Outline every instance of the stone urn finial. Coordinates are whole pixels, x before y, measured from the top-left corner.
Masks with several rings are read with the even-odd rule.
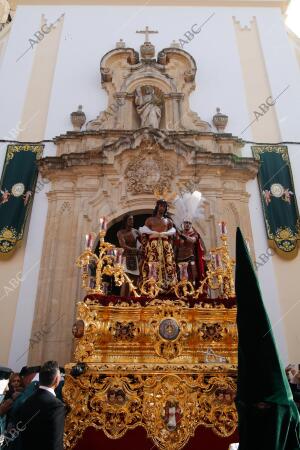
[[[121,38],[116,44],[116,48],[125,48],[126,45],[123,39]]]
[[[227,125],[228,121],[228,116],[220,112],[220,108],[216,108],[217,113],[213,116],[213,123],[219,133],[224,131]]]
[[[77,111],[73,112],[70,114],[71,122],[73,126],[73,130],[76,131],[81,131],[82,126],[83,126],[86,121],[86,116],[84,112],[82,110],[82,105],[79,105]]]
[[[174,40],[173,40],[170,45],[171,48],[180,48],[180,43]]]

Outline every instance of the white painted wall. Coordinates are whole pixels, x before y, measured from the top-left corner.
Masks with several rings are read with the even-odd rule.
[[[271,324],[276,326],[273,330],[280,355],[285,364],[288,365],[288,350],[284,335],[285,335],[283,322],[280,320],[283,314],[282,306],[279,301],[277,281],[274,273],[273,260],[271,256],[264,265],[262,261],[266,260],[265,255],[269,256],[268,250],[269,246],[267,241],[263,216],[263,212],[259,192],[257,180],[247,182],[247,190],[250,195],[249,205],[251,225],[253,234],[256,259],[258,266],[257,274],[259,281],[266,309],[268,313]],[[253,156],[249,147],[245,152],[245,157],[247,152],[249,156]],[[262,259],[259,258],[262,254]],[[261,267],[259,264],[263,264]]]
[[[30,221],[30,225],[27,238],[25,256],[22,276],[22,280],[17,308],[8,366],[14,369],[19,370],[22,366],[26,365],[29,347],[29,342],[34,314],[34,310],[38,283],[39,270],[42,253],[47,214],[47,193],[50,189],[51,183],[44,180],[39,176],[38,181],[45,185],[39,184],[41,190],[35,196]],[[55,156],[56,152],[55,144],[47,143],[43,155],[46,156]]]
[[[65,13],[64,23],[53,85],[45,139],[50,139],[71,129],[69,114],[82,104],[88,121],[96,117],[106,106],[107,96],[100,83],[99,63],[102,56],[115,46],[116,41],[123,38],[128,46],[138,49],[144,38],[134,32],[146,25],[160,32],[150,38],[158,51],[170,44],[173,39],[178,40],[195,24],[201,25],[211,14],[215,13],[195,38],[183,47],[195,58],[198,68],[196,80],[196,90],[191,96],[191,108],[197,112],[202,119],[210,122],[217,106],[230,117],[227,130],[238,136],[251,120],[247,106],[239,57],[233,23],[233,16],[243,24],[249,24],[253,16],[256,16],[271,89],[274,97],[287,85],[291,86],[274,106],[278,115],[282,140],[299,140],[300,94],[299,71],[294,53],[291,48],[279,10],[268,8],[168,7],[137,6],[26,6],[18,7],[0,73],[0,137],[7,137],[20,119],[35,49],[29,51],[16,63],[17,58],[29,47],[29,40],[39,28],[42,14],[48,19],[48,23],[54,22],[61,14]],[[27,274],[21,287],[9,360],[11,367],[18,370],[26,362],[26,356],[19,358],[28,347],[33,316],[38,276],[38,262],[41,256],[47,210],[46,193],[49,185],[35,197],[25,255],[24,270]],[[255,250],[258,256],[267,249],[267,244],[257,182],[248,182],[248,190],[251,195],[250,204],[251,219],[255,241]],[[272,323],[277,322],[282,314],[278,300],[272,260],[259,270],[259,277]],[[300,148],[290,146],[290,155],[299,204],[300,180]],[[287,361],[287,352],[283,329],[280,323],[274,330],[282,358]],[[53,155],[55,151],[54,145],[48,144],[44,155]],[[6,149],[1,145],[0,160],[0,169],[3,164]],[[246,157],[251,155],[250,146],[246,146],[243,153]],[[241,137],[251,140],[251,128]]]
[[[28,52],[20,61],[16,62],[17,58],[24,52],[29,45],[28,40],[30,33],[34,32],[36,28],[34,21],[37,23],[40,17],[40,13],[32,11],[27,8],[18,8],[12,24],[9,39],[2,64],[0,74],[0,108],[1,112],[0,131],[0,135],[1,139],[15,140],[17,138],[16,127],[21,126],[20,122],[28,83],[32,64],[33,51]],[[4,161],[6,146],[0,144],[0,165]],[[30,126],[26,123],[25,126]]]

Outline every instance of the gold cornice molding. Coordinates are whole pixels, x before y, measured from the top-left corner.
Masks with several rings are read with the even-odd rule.
[[[290,0],[151,0],[147,6],[180,6],[223,7],[275,7],[280,8],[283,13],[287,10]],[[80,5],[84,6],[91,5],[118,5],[122,6],[131,5],[136,5],[145,6],[145,0],[64,0],[63,5]],[[13,6],[22,5],[57,5],[61,6],[62,2],[59,0],[15,0],[12,2]]]

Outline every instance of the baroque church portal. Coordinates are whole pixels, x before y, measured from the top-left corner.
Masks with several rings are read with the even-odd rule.
[[[57,361],[64,376],[55,392],[66,405],[63,448],[71,450],[123,449],[168,450],[235,450],[238,442],[243,450],[264,448],[270,450],[290,450],[289,443],[298,441],[300,428],[297,371],[292,380],[291,374],[299,362],[299,301],[295,287],[300,265],[299,166],[299,70],[300,40],[284,26],[283,16],[289,1],[232,0],[173,2],[118,2],[69,0],[63,5],[42,0],[31,6],[30,0],[0,1],[0,73],[5,83],[0,85],[0,97],[7,101],[0,127],[1,148],[0,217],[0,315],[6,323],[0,326],[0,376],[21,371],[22,379],[33,376],[18,400],[29,389],[38,389],[37,374],[45,361]],[[0,445],[6,445],[7,433],[18,425],[14,410],[6,412],[0,397]],[[29,450],[20,447],[14,436],[8,450]],[[287,366],[291,390],[281,366],[280,357]],[[260,437],[248,430],[259,429]],[[283,425],[287,416],[292,426]]]

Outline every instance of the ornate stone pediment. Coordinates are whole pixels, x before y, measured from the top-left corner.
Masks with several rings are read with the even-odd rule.
[[[98,117],[87,124],[87,130],[100,130],[117,129],[132,130],[147,126],[169,130],[183,130],[210,131],[211,127],[208,123],[201,120],[197,113],[190,110],[189,103],[189,95],[195,88],[195,77],[197,69],[194,58],[185,51],[176,47],[165,48],[158,53],[157,58],[152,58],[155,54],[154,46],[149,42],[141,46],[142,59],[134,49],[126,47],[124,43],[106,54],[101,60],[100,67],[102,86],[108,93],[108,106],[106,110],[101,112]]]

